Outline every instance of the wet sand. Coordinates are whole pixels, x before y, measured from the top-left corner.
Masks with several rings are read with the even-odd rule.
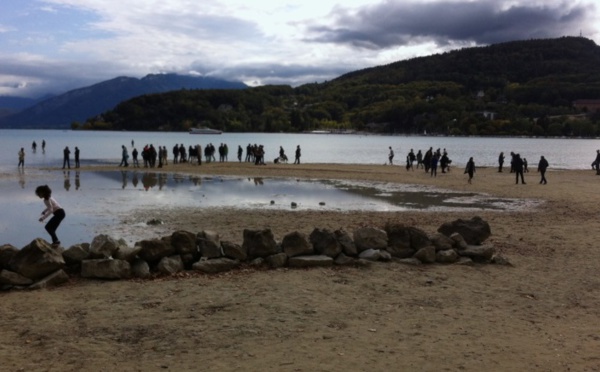
[[[314,371],[465,370],[522,370],[543,371],[600,369],[600,326],[600,284],[597,245],[600,235],[597,231],[600,177],[591,171],[547,171],[548,185],[539,185],[539,176],[535,171],[525,174],[527,185],[515,185],[514,175],[489,168],[478,168],[471,186],[460,168],[433,178],[421,171],[407,172],[403,167],[324,164],[273,164],[258,166],[242,163],[165,166],[161,171],[205,174],[359,180],[439,186],[451,190],[482,192],[501,197],[536,199],[544,202],[537,208],[522,212],[476,212],[491,224],[491,243],[515,266],[511,267],[491,265],[457,266],[434,265],[408,266],[392,263],[377,263],[368,268],[343,268],[300,270],[242,270],[215,276],[187,273],[171,278],[109,282],[78,280],[52,290],[0,293],[0,359],[5,370],[210,370]],[[271,228],[279,241],[287,233],[297,230],[309,234],[315,227],[352,230],[361,226],[381,227],[389,221],[414,225],[432,234],[443,222],[474,216],[474,212],[363,212],[198,210],[190,207],[175,210],[131,211],[137,219],[160,217],[165,223],[152,233],[166,235],[180,229],[195,232],[206,229],[218,231],[223,239],[241,243],[243,229]],[[96,167],[87,169],[113,170],[117,167]]]

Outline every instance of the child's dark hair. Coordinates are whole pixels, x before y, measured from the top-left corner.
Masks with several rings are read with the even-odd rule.
[[[52,191],[49,187],[48,185],[40,185],[42,186],[38,186],[35,191],[36,195],[45,199],[50,198],[51,196]]]

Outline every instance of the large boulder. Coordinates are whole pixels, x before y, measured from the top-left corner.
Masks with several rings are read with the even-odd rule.
[[[197,234],[196,242],[199,248],[200,256],[209,259],[214,258],[218,258],[223,256],[223,251],[222,253],[219,234],[213,231],[202,231]]]
[[[420,249],[414,254],[413,258],[416,258],[423,263],[434,263],[436,259],[436,250],[434,246],[430,245],[431,246],[427,246]]]
[[[131,272],[133,277],[138,278],[147,278],[151,276],[150,269],[150,268],[147,262],[142,259],[138,258],[131,263]]]
[[[289,257],[299,256],[304,255],[309,255],[314,253],[313,247],[309,241],[305,234],[296,231],[285,235],[282,241],[281,246],[284,253]]]
[[[69,279],[68,274],[63,270],[59,270],[47,276],[36,282],[27,288],[34,290],[35,289],[42,289],[57,286],[61,284],[66,283]]]
[[[253,259],[259,257],[264,258],[274,254],[279,253],[279,248],[270,229],[258,230],[254,230],[244,229],[243,234],[243,243],[242,247],[247,251],[250,259]]]
[[[92,241],[89,248],[89,254],[90,258],[95,259],[101,259],[112,258],[119,249],[119,242],[115,239],[105,234],[100,234],[95,237]]]
[[[343,253],[348,256],[358,256],[358,251],[350,233],[343,229],[337,229],[334,233],[338,242],[342,248]]]
[[[454,240],[453,240],[449,237],[443,234],[438,232],[430,236],[431,243],[432,243],[434,247],[435,245],[436,251],[443,251],[452,249],[454,246]]]
[[[481,245],[491,234],[491,230],[489,224],[477,215],[469,220],[458,219],[454,221],[446,223],[439,227],[437,231],[447,236],[450,236],[454,233],[459,233],[469,245]]]
[[[248,252],[240,245],[232,242],[226,241],[222,241],[221,246],[224,256],[232,259],[242,261],[246,261],[248,257]]]
[[[161,259],[156,268],[160,273],[167,274],[174,274],[180,272],[184,270],[184,265],[183,261],[179,255],[175,255],[177,256],[164,257]]]
[[[28,286],[33,284],[33,280],[17,273],[7,270],[0,270],[0,285],[21,286]]]
[[[495,253],[495,248],[491,245],[481,245],[477,246],[473,245],[469,245],[466,249],[458,251],[459,256],[468,257],[477,262],[487,262],[491,260]]]
[[[315,228],[310,235],[310,241],[314,248],[315,253],[319,255],[323,255],[328,256],[334,258],[342,252],[342,247],[337,238],[336,237],[335,233],[327,229],[321,229]]]
[[[62,253],[64,259],[67,265],[71,266],[74,265],[78,265],[84,260],[90,258],[90,245],[87,243],[83,243],[81,244],[76,244],[71,246]]]
[[[191,232],[181,230],[179,231],[175,231],[171,236],[171,244],[174,248],[177,253],[181,255],[190,254],[196,257],[199,257],[199,252],[197,244],[197,235]]]
[[[161,259],[175,254],[176,252],[175,248],[171,245],[169,240],[165,239],[153,239],[149,240],[143,240],[137,243],[140,245],[141,249],[139,253],[139,257],[149,263],[157,263]]]
[[[388,242],[387,233],[383,230],[377,228],[369,227],[362,227],[354,231],[354,242],[356,246],[359,253],[366,250],[370,249],[377,250],[383,250],[387,248]]]
[[[137,258],[139,254],[142,249],[142,247],[138,242],[132,247],[126,244],[120,244],[118,251],[114,255],[115,259],[123,260],[132,263]]]
[[[17,248],[12,245],[8,244],[3,244],[5,245],[0,246],[0,270],[3,269],[7,269],[9,268],[9,264],[14,255],[19,251]]]
[[[131,277],[131,266],[127,261],[112,259],[93,259],[82,261],[81,268],[81,276],[85,278],[110,279],[125,279]]]
[[[421,229],[412,226],[409,227],[410,239],[411,248],[417,251],[423,248],[431,246],[432,244],[427,233]]]
[[[270,267],[274,269],[284,267],[287,263],[288,259],[288,255],[286,253],[282,252],[267,257],[266,256],[265,261],[269,266]]]
[[[388,250],[393,256],[395,251],[402,251],[407,249],[411,249],[411,242],[410,231],[409,227],[403,224],[399,223],[387,223],[385,227],[386,232],[388,237]]]
[[[62,254],[62,250],[57,248],[51,247],[44,239],[37,238],[14,255],[9,264],[9,269],[35,281],[65,267],[65,262]]]

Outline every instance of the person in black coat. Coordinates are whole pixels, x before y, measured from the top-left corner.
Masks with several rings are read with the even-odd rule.
[[[516,175],[516,184],[520,183],[519,182],[519,176],[521,179],[521,183],[523,184],[527,184],[524,182],[524,178],[523,174],[524,170],[524,165],[523,160],[520,156],[520,154],[515,154],[513,157],[513,164],[514,171]]]
[[[498,158],[498,163],[499,165],[498,172],[502,172],[503,170],[503,166],[505,157],[503,152],[501,152]]]
[[[541,175],[541,179],[539,183],[542,184],[547,184],[547,179],[546,181],[545,174],[547,169],[549,165],[548,161],[543,157],[545,156],[541,156],[540,160],[538,164],[538,171]]]
[[[475,171],[475,164],[472,156],[470,158],[466,166],[464,173],[469,175],[468,183],[471,184]]]

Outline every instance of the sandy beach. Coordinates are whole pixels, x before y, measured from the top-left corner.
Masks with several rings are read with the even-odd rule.
[[[540,200],[538,207],[518,212],[366,212],[280,211],[182,208],[175,210],[131,211],[136,219],[160,217],[164,222],[155,233],[167,235],[177,230],[215,230],[222,239],[242,243],[242,230],[271,228],[279,242],[288,232],[299,231],[309,234],[315,228],[345,229],[351,231],[362,226],[383,227],[386,222],[401,222],[434,233],[442,223],[478,215],[489,222],[493,234],[489,240],[514,266],[488,265],[461,266],[440,264],[411,266],[394,263],[374,263],[369,268],[293,269],[265,270],[245,268],[221,275],[187,273],[171,277],[113,282],[72,279],[68,284],[49,290],[0,292],[0,371],[190,371],[431,371],[600,371],[600,261],[596,250],[600,236],[597,228],[600,178],[593,171],[548,170],[548,185],[541,185],[533,163],[525,176],[527,185],[515,185],[514,175],[491,168],[478,168],[472,185],[467,183],[467,176],[457,168],[433,178],[419,170],[412,172],[398,166],[319,164],[272,164],[261,166],[232,162],[164,167],[162,171],[203,174],[326,179],[349,179],[438,186],[445,189],[480,192],[501,197]],[[105,166],[86,169],[113,170],[118,168]]]

